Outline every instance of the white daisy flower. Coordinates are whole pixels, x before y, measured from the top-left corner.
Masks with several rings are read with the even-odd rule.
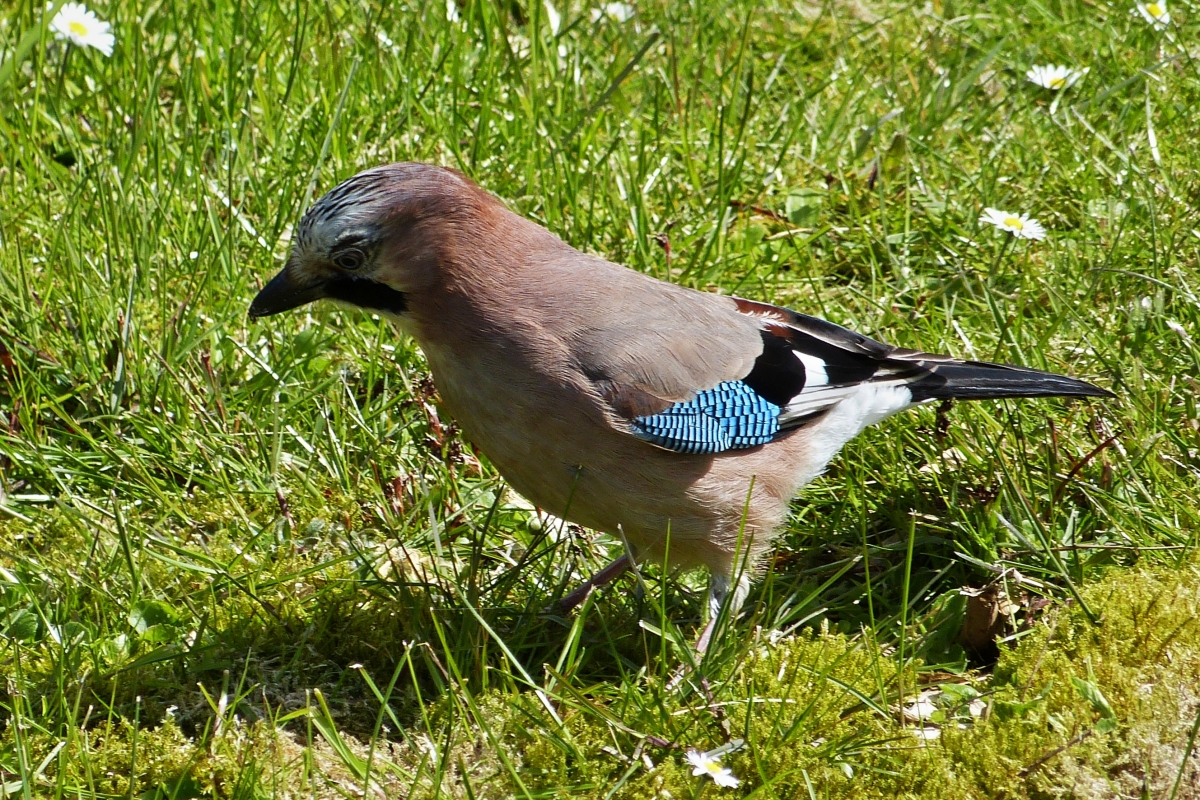
[[[1146,21],[1150,23],[1157,29],[1164,29],[1170,24],[1171,18],[1166,6],[1165,0],[1157,0],[1156,2],[1144,3],[1137,3],[1136,9]]]
[[[1185,328],[1179,323],[1173,320],[1167,320],[1165,324],[1166,324],[1168,328],[1181,337],[1187,342],[1191,343],[1191,338]]]
[[[1041,240],[1047,235],[1041,223],[1025,214],[1017,214],[988,207],[980,219],[981,222],[988,223],[1012,234],[1017,238]]]
[[[79,47],[93,47],[106,56],[111,56],[116,39],[110,31],[110,24],[101,20],[81,3],[65,3],[51,21],[50,26],[57,38],[66,40]]]
[[[544,0],[544,5],[547,16],[547,20],[552,33],[557,34],[561,25],[561,16],[550,0]]]
[[[633,7],[626,3],[620,2],[610,2],[591,10],[590,15],[593,22],[597,21],[603,16],[607,16],[618,22],[624,23],[633,17],[634,11]]]
[[[399,55],[399,48],[391,37],[384,30],[377,30],[377,40],[382,47],[388,50],[394,55]]]
[[[729,768],[723,766],[709,753],[701,752],[695,749],[691,749],[686,753],[686,758],[693,768],[693,776],[709,775],[717,785],[722,787],[735,788],[740,785],[740,779],[734,776]]]
[[[1053,65],[1035,66],[1026,71],[1026,78],[1034,84],[1053,91],[1069,88],[1086,75],[1088,69],[1078,70],[1065,66]]]

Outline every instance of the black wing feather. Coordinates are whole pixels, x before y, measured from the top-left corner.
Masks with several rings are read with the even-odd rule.
[[[803,363],[795,354],[795,349],[788,339],[779,336],[769,330],[762,330],[763,352],[756,360],[750,373],[741,380],[751,388],[760,396],[778,406],[785,406],[804,389],[806,381],[806,373]]]
[[[764,349],[744,382],[769,401],[794,414],[784,425],[785,429],[807,422],[848,395],[846,391],[859,384],[877,382],[902,383],[912,392],[914,404],[937,399],[979,399],[1013,397],[1069,396],[1111,397],[1112,393],[1086,382],[1058,374],[1014,366],[962,360],[953,357],[894,347],[819,318],[800,314],[789,309],[736,298],[740,311],[763,319]],[[825,379],[805,368],[800,355],[821,362]]]

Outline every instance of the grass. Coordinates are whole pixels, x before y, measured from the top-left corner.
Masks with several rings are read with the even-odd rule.
[[[0,700],[0,796],[25,797],[783,797],[1198,797],[1197,570],[1200,336],[1200,165],[1193,118],[1200,96],[1195,3],[1171,2],[1172,27],[1157,32],[1125,3],[637,3],[632,19],[557,2],[558,31],[538,2],[442,5],[168,0],[96,6],[118,37],[111,59],[40,35],[42,3],[6,4],[0,40],[0,655],[8,690]],[[1115,401],[982,403],[908,413],[862,435],[802,497],[746,612],[681,683],[671,683],[701,622],[703,578],[647,566],[564,619],[539,610],[619,549],[611,540],[544,518],[518,500],[440,411],[418,348],[373,317],[322,307],[251,323],[246,306],[286,255],[291,226],[312,197],[361,168],[392,159],[453,165],[578,247],[683,284],[789,305],[904,345],[1067,372],[1113,388]],[[959,590],[998,578],[1022,623],[989,668],[956,642],[969,604]],[[690,775],[682,751],[744,742],[722,758],[744,782],[725,791]],[[977,222],[984,206],[1032,213],[1049,228],[1045,243],[1017,242]],[[1090,68],[1083,82],[1057,96],[1024,81],[1026,68],[1047,62]],[[917,737],[899,709],[936,686],[938,739]]]

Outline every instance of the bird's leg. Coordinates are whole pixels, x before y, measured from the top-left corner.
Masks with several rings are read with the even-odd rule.
[[[632,567],[631,555],[627,552],[603,568],[575,589],[558,601],[557,608],[560,613],[565,613],[573,609],[582,603],[593,588],[604,586],[620,576]]]
[[[723,608],[728,608],[728,617],[735,617],[748,596],[750,587],[749,577],[743,570],[734,583],[729,574],[715,571],[710,575],[708,600],[709,608],[709,619],[696,644],[696,649],[699,654],[704,654],[709,646]]]

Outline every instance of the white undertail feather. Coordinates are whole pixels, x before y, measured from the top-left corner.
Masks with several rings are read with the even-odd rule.
[[[853,396],[862,388],[863,384],[851,384],[842,386],[822,387],[810,391],[807,387],[789,402],[787,406],[782,409],[778,419],[781,426],[786,425],[794,420],[812,415]]]
[[[824,465],[831,461],[844,445],[866,428],[883,420],[913,405],[911,390],[902,382],[861,383],[846,388],[850,392],[841,400],[832,406],[826,414],[813,424],[809,445],[813,461]]]
[[[858,427],[850,434],[851,438],[869,426],[877,423],[911,406],[913,398],[912,393],[904,381],[859,384],[857,394],[840,404],[837,411],[844,407],[850,413],[858,415]]]

